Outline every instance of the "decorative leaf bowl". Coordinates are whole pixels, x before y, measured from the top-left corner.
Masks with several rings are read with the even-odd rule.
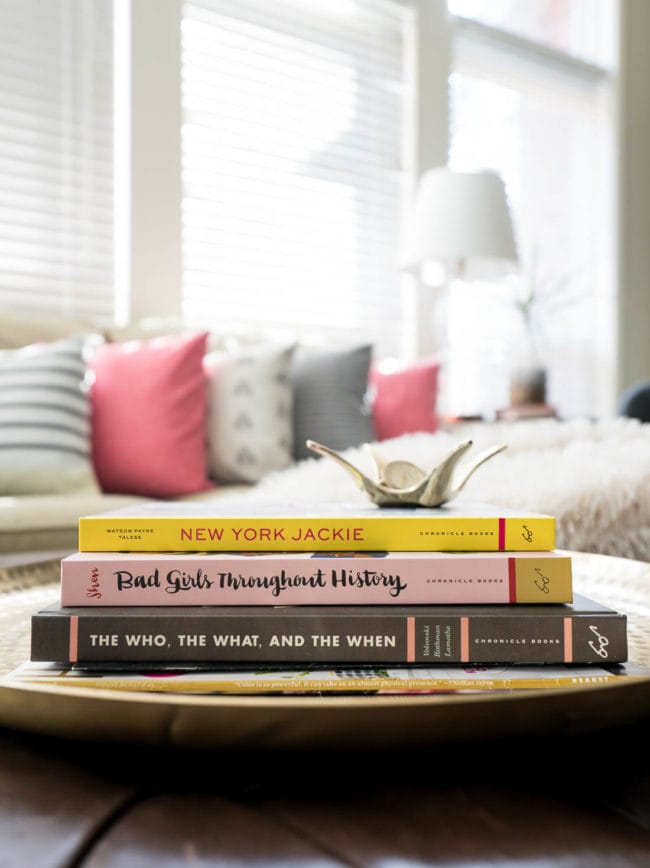
[[[506,448],[505,444],[491,447],[475,457],[473,461],[459,466],[460,460],[472,445],[471,439],[459,444],[428,473],[408,460],[385,460],[371,443],[362,444],[372,459],[376,476],[375,481],[333,449],[311,440],[306,440],[307,447],[318,454],[331,458],[351,474],[360,489],[364,491],[372,501],[381,507],[404,505],[435,507],[451,500],[459,493],[479,466]]]

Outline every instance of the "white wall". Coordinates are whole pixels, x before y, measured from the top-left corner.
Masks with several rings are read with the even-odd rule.
[[[618,327],[619,343],[617,384],[619,392],[631,383],[650,377],[650,99],[648,93],[650,85],[650,3],[646,0],[621,0],[620,35],[620,74],[618,98],[618,246],[619,250],[618,281]]]
[[[181,309],[181,191],[180,0],[115,0],[116,29],[115,60],[116,250],[120,318],[124,321],[136,321],[146,317],[179,318]]]

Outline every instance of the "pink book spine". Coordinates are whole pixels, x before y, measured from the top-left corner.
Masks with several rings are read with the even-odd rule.
[[[173,555],[114,555],[107,553],[82,553],[63,560],[61,572],[61,605],[69,606],[329,605],[488,603],[517,603],[517,564],[528,555],[511,556],[499,553],[481,554],[406,553],[345,556],[226,556],[212,557]],[[569,573],[569,558],[554,558],[554,571],[563,560]],[[552,554],[545,556],[550,566]],[[545,557],[536,552],[539,561]]]

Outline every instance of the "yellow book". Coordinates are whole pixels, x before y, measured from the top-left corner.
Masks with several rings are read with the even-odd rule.
[[[594,665],[574,666],[523,666],[519,665],[453,666],[432,668],[410,667],[387,669],[376,667],[355,669],[224,671],[97,672],[66,668],[56,664],[26,662],[8,676],[5,683],[38,683],[62,687],[82,687],[124,691],[175,693],[272,694],[354,693],[471,692],[592,687],[628,679],[649,678],[650,670],[631,664],[606,667]]]
[[[317,508],[225,503],[215,502],[153,502],[111,513],[82,517],[79,522],[79,547],[81,551],[360,551],[549,551],[555,547],[555,519],[550,516],[461,501],[434,508],[327,505]]]

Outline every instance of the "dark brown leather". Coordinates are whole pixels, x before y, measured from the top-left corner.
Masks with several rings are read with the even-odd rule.
[[[99,843],[85,865],[106,868],[137,868],[154,864],[188,866],[209,864],[227,867],[243,864],[265,865],[272,861],[277,865],[339,865],[340,861],[327,858],[328,847],[281,822],[259,805],[250,805],[208,794],[178,793],[152,796],[132,808]]]
[[[83,762],[72,762],[53,745],[0,732],[0,866],[11,868],[22,866],[53,866],[73,864],[75,856],[82,851],[101,825],[127,802],[133,793],[133,787],[106,779],[98,780],[96,774],[83,768]]]
[[[375,754],[195,753],[83,744],[0,731],[0,867],[5,868],[76,866],[115,868],[182,866],[363,866],[396,865],[512,866],[513,862],[584,867],[650,865],[650,761],[645,757],[646,724],[595,735],[545,741],[520,740],[440,747],[425,751]]]

